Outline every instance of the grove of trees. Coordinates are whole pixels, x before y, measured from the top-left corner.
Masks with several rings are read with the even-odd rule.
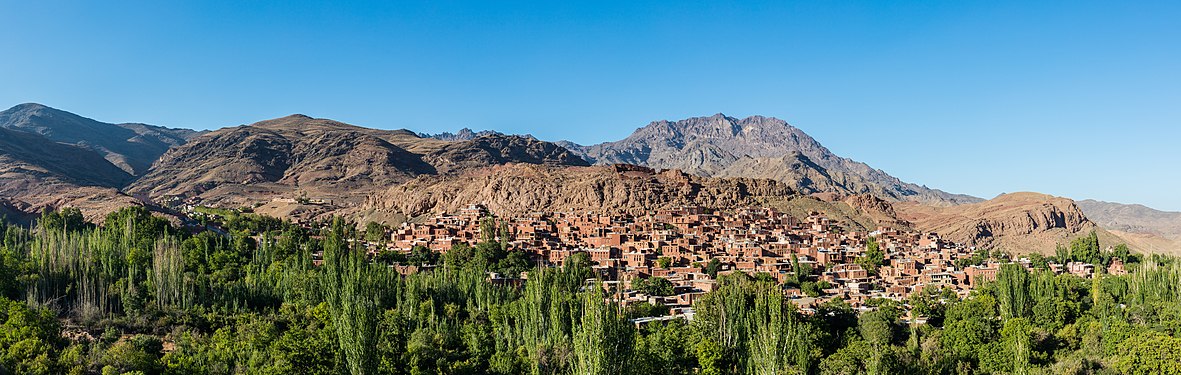
[[[627,319],[665,312],[658,306],[625,309],[609,301],[612,294],[596,278],[584,253],[572,257],[561,267],[536,267],[525,254],[490,235],[474,247],[462,246],[440,255],[423,248],[408,254],[368,256],[363,239],[380,240],[379,229],[336,220],[312,231],[271,218],[242,214],[227,236],[211,232],[187,233],[139,208],[126,208],[92,226],[75,211],[49,212],[32,228],[0,223],[0,374],[791,374],[1181,374],[1181,261],[1159,255],[1141,258],[1126,276],[1098,274],[1093,280],[1005,264],[995,281],[961,299],[948,289],[928,288],[903,301],[873,300],[861,311],[836,298],[805,315],[790,302],[774,279],[734,273],[718,276],[718,287],[695,303],[694,319],[653,322],[638,327]],[[667,279],[650,278],[636,285],[654,295],[672,293]],[[487,271],[510,275],[528,273],[523,285],[489,283]],[[817,282],[793,275],[787,284],[818,292]],[[389,264],[423,265],[418,274],[401,276]],[[869,249],[865,264],[876,264],[880,249]],[[1080,241],[1078,257],[1095,257]],[[716,263],[701,268],[717,273]]]

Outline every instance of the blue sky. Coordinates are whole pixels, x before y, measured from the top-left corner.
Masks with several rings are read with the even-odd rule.
[[[118,2],[0,1],[0,107],[34,101],[109,122],[133,121],[202,129],[236,125],[298,112],[366,126],[434,132],[470,127],[591,143],[619,139],[650,121],[722,113],[739,117],[757,114],[780,117],[809,133],[838,154],[860,160],[911,182],[988,198],[1004,192],[1037,191],[1079,199],[1093,198],[1181,211],[1181,152],[1176,149],[1181,133],[1181,1],[1126,1],[752,2],[542,2],[384,1],[347,3],[287,1]]]

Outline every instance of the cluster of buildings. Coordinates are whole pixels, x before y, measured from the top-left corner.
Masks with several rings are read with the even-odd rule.
[[[433,217],[421,222],[405,224],[391,231],[387,250],[408,252],[418,245],[442,253],[459,244],[473,245],[485,237],[507,242],[513,251],[526,251],[537,265],[560,265],[575,253],[586,253],[598,274],[624,304],[646,302],[684,308],[715,288],[716,276],[737,272],[773,278],[782,284],[785,292],[805,313],[829,299],[840,298],[856,307],[873,298],[903,299],[926,288],[949,288],[962,296],[985,281],[994,280],[1001,263],[994,262],[958,267],[956,260],[972,258],[974,249],[946,241],[937,235],[882,227],[872,232],[853,231],[815,212],[801,219],[771,208],[746,208],[713,210],[697,206],[655,211],[640,215],[581,212],[541,212],[501,219],[494,225],[488,225],[489,211],[475,204],[453,214]],[[650,296],[629,287],[634,279],[667,278],[674,286],[672,295]],[[858,260],[866,254],[871,237],[883,254],[884,262],[875,270],[864,269]],[[1058,272],[1071,272],[1085,277],[1095,270],[1089,264],[1050,265]],[[810,291],[800,287],[800,280],[813,284]],[[706,272],[714,262],[715,277]],[[495,235],[480,232],[495,227]]]

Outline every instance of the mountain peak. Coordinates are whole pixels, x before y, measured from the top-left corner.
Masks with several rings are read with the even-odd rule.
[[[29,102],[19,104],[12,107],[6,111],[28,111],[35,110],[54,109],[47,106],[39,103]]]
[[[257,126],[271,124],[293,124],[304,123],[310,121],[317,120],[316,118],[302,114],[297,113],[289,115],[266,120],[261,121],[251,124],[253,126]],[[318,119],[323,120],[325,119]]]
[[[21,123],[36,122],[35,117],[51,118],[57,121],[66,121],[74,123],[89,122],[97,123],[97,121],[66,111],[47,106],[39,103],[35,103],[29,102],[16,105],[4,111],[0,112],[1,121],[8,123]]]
[[[293,114],[286,116],[267,120],[259,121],[249,125],[250,127],[261,128],[276,131],[293,131],[297,132],[312,131],[339,130],[357,130],[363,128],[331,119],[317,118],[301,114]]]
[[[719,113],[706,117],[695,117],[674,121],[656,121],[639,129],[623,140],[572,149],[598,164],[627,163],[662,169],[678,169],[703,176],[772,178],[795,184],[798,190],[806,191],[810,189],[829,190],[843,194],[872,193],[889,200],[909,200],[941,204],[976,202],[978,198],[956,195],[904,182],[868,165],[835,155],[812,137],[783,120],[772,117],[754,116],[738,119]],[[804,171],[808,173],[809,179],[798,178]]]

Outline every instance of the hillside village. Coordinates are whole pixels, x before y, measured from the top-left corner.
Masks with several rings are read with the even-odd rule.
[[[715,288],[716,277],[735,272],[775,279],[794,303],[807,314],[828,300],[840,299],[857,308],[876,297],[900,301],[927,288],[952,290],[961,298],[986,281],[994,280],[1002,262],[1013,262],[1031,268],[1035,266],[1029,258],[1002,255],[990,260],[987,251],[942,240],[937,234],[905,231],[882,227],[870,233],[847,230],[845,226],[815,212],[802,220],[770,208],[748,208],[716,210],[699,207],[682,207],[636,215],[583,212],[540,212],[500,220],[498,225],[485,207],[471,204],[458,213],[438,215],[416,223],[407,223],[388,231],[389,240],[370,243],[370,253],[375,256],[384,251],[396,251],[408,254],[416,248],[443,253],[459,245],[473,246],[482,239],[493,238],[506,244],[511,251],[525,251],[537,266],[557,266],[576,253],[586,253],[606,287],[615,293],[615,300],[625,305],[646,302],[670,307],[673,314],[692,314],[692,302]],[[1079,262],[1057,263],[1049,262],[1044,265],[1056,273],[1069,273],[1086,278],[1092,277],[1098,265]],[[672,290],[654,295],[634,287],[653,277],[669,281]],[[1112,274],[1125,274],[1123,262],[1114,258],[1105,271]],[[490,278],[504,282],[526,276],[490,274]],[[418,272],[418,266],[398,266],[400,273]],[[497,233],[484,236],[481,232],[493,227]]]

